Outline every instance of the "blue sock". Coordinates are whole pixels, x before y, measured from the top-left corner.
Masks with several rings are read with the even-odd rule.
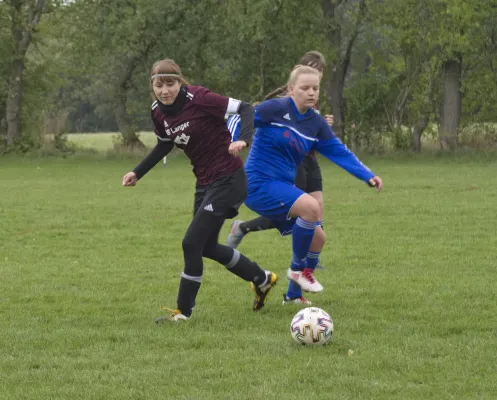
[[[302,290],[300,286],[295,282],[290,280],[288,286],[286,296],[291,299],[298,298],[302,296]],[[307,257],[307,263],[306,267],[310,268],[313,270],[315,270],[319,262],[320,252],[313,252],[309,251]]]
[[[296,283],[295,282],[290,280],[288,286],[287,292],[286,294],[287,298],[292,299],[298,298],[302,296],[302,290],[300,286]]]
[[[316,227],[316,223],[306,221],[298,217],[297,220],[293,227],[292,234],[292,240],[293,254],[291,268],[295,270],[301,270],[307,266],[306,260]],[[286,296],[292,298],[302,297],[302,292],[301,287],[296,283],[290,280]]]
[[[315,252],[309,251],[308,255],[307,256],[307,267],[312,269],[314,271],[319,263],[320,252]]]
[[[292,232],[292,244],[293,254],[291,268],[295,270],[301,270],[305,267],[306,258],[308,253],[314,236],[316,225],[314,222],[309,222],[304,220],[299,217],[296,221],[293,227]]]

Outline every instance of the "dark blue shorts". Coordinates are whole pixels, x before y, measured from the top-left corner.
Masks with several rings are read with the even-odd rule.
[[[245,202],[248,208],[260,215],[271,220],[282,235],[290,234],[296,219],[289,216],[291,209],[298,198],[306,193],[294,185],[279,181],[266,181],[259,184],[260,185],[251,184],[249,189],[247,198]]]

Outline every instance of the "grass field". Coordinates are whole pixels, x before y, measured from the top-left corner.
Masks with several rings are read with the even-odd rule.
[[[234,399],[497,399],[497,212],[497,161],[476,156],[455,160],[445,157],[370,159],[366,162],[385,180],[386,188],[380,195],[329,163],[322,162],[325,187],[327,244],[321,261],[327,268],[317,273],[326,290],[310,298],[333,317],[336,331],[332,344],[322,348],[301,347],[292,341],[288,326],[298,306],[281,306],[280,300],[286,285],[284,274],[290,259],[290,241],[271,231],[248,235],[239,250],[282,277],[261,313],[252,313],[249,286],[212,262],[206,262],[204,279],[193,318],[186,323],[155,326],[153,319],[161,314],[160,305],[174,307],[182,265],[181,240],[191,216],[194,180],[185,157],[174,156],[165,169],[158,165],[134,188],[121,188],[121,177],[139,161],[84,157],[62,159],[0,158],[0,219],[1,223],[0,272],[0,399]],[[245,219],[253,216],[244,206],[240,214]]]
[[[92,149],[101,152],[107,151],[112,149],[114,143],[119,139],[120,135],[119,133],[111,132],[105,133],[80,133],[67,135],[68,141],[74,144],[79,148],[84,149]],[[153,132],[141,132],[137,135],[143,143],[148,147],[154,146],[157,140]]]

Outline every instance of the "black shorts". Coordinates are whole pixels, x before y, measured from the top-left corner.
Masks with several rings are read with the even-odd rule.
[[[227,176],[220,177],[215,181],[208,185],[196,185],[194,204],[194,215],[199,211],[205,211],[217,216],[228,218],[232,218],[238,215],[238,210],[245,200],[247,195],[247,180],[244,168],[242,167],[232,174]]]
[[[307,155],[299,166],[297,172],[295,181],[295,185],[300,189],[307,193],[318,192],[323,190],[322,179],[321,171],[318,163],[316,157]]]

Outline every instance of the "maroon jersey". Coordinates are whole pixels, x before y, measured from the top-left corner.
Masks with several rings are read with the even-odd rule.
[[[155,127],[155,134],[160,141],[173,141],[176,146],[182,149],[189,158],[193,167],[193,171],[200,185],[208,185],[220,177],[232,174],[243,166],[242,159],[231,155],[228,150],[231,142],[231,136],[226,126],[225,117],[231,113],[236,113],[240,102],[214,93],[203,87],[186,85],[187,93],[186,100],[182,110],[178,115],[168,116],[163,114],[158,106],[157,101],[152,104],[152,117]]]

